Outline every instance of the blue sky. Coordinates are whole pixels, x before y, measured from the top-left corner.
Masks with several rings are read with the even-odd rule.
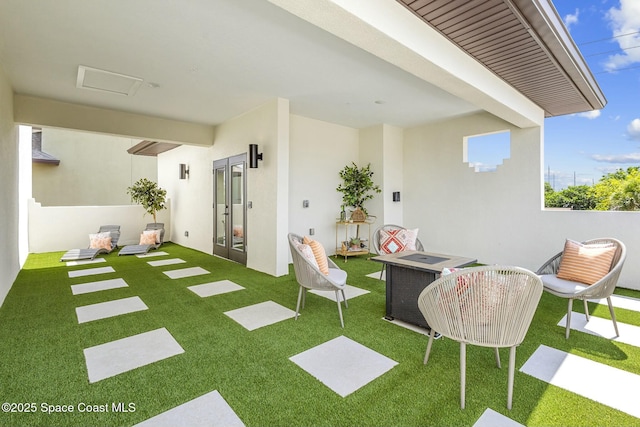
[[[556,190],[575,184],[591,184],[598,181],[602,176],[617,169],[640,165],[640,0],[553,0],[554,5],[588,64],[608,102],[603,110],[545,119],[545,181],[550,174],[550,181]],[[502,153],[509,149],[502,144],[498,144],[493,153]],[[470,144],[468,159],[485,163],[486,159],[472,158],[472,148]]]

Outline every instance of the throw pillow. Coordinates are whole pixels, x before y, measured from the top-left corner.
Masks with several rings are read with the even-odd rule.
[[[312,240],[306,236],[305,236],[302,243],[309,245],[311,248],[315,257],[319,269],[323,274],[327,275],[329,274],[328,263],[325,251],[323,247],[319,242]]]
[[[94,249],[104,249],[109,251],[112,249],[111,242],[111,236],[109,232],[102,232],[104,233],[89,234],[90,242],[89,248]]]
[[[146,233],[146,234],[143,232],[140,237],[140,241],[139,244],[142,245],[155,245],[156,243],[156,237],[155,233]]]
[[[591,244],[587,245],[568,239],[567,238],[565,245],[561,261],[558,270],[557,277],[561,279],[580,282],[590,285],[595,283],[603,277],[610,271],[616,248],[613,244]]]
[[[380,234],[380,250],[384,253],[389,254],[405,250],[405,244],[403,236],[404,229],[388,230],[381,229],[379,232]],[[415,242],[414,244],[414,251],[415,249]]]
[[[320,268],[319,267],[314,254],[310,246],[301,242],[296,239],[293,239],[293,242],[296,248],[300,251],[303,256],[304,257],[310,261],[316,268]]]
[[[145,230],[144,229],[143,234],[148,235],[153,235],[154,237],[154,243],[151,244],[160,243],[160,234],[161,230]]]
[[[418,234],[419,229],[418,228],[414,229],[405,229],[400,233],[400,237],[403,241],[405,245],[405,250],[409,251],[413,251],[417,250],[416,246],[416,242]]]
[[[461,276],[457,278],[457,282],[455,288],[456,294],[460,295],[464,294],[467,289],[468,289],[470,285],[470,279],[466,276]],[[441,272],[441,276],[445,276],[452,273],[462,270],[461,268],[445,268]]]

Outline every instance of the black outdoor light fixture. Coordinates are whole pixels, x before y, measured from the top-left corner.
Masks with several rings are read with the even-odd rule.
[[[258,168],[258,160],[263,160],[263,153],[258,153],[258,145],[256,144],[249,144],[249,167],[252,168]]]
[[[181,164],[183,163],[179,164],[179,179],[183,180],[188,178],[189,172],[189,170],[187,164]]]
[[[392,200],[395,202],[399,202],[400,200],[400,192],[398,191],[396,191],[392,193]]]

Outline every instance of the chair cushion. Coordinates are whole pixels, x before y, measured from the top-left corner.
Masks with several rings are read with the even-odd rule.
[[[346,271],[336,268],[329,268],[328,271],[328,278],[334,283],[338,285],[345,285],[346,283],[347,275]]]
[[[543,283],[544,287],[553,291],[557,293],[572,295],[587,288],[588,285],[574,281],[565,280],[557,277],[556,275],[550,274],[539,276]]]
[[[305,236],[302,243],[309,245],[311,248],[315,257],[319,269],[323,274],[328,275],[329,273],[328,263],[326,255],[324,248],[320,243]]]
[[[613,244],[591,244],[587,245],[568,239],[567,238],[562,257],[557,274],[558,278],[571,281],[576,281],[590,285],[595,283],[603,277],[610,271],[616,248]]]

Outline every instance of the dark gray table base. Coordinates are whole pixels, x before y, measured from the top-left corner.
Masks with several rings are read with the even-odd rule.
[[[418,297],[423,290],[436,279],[436,273],[395,266],[389,263],[386,268],[386,318],[390,320],[396,319],[422,327],[430,329],[418,307]]]

